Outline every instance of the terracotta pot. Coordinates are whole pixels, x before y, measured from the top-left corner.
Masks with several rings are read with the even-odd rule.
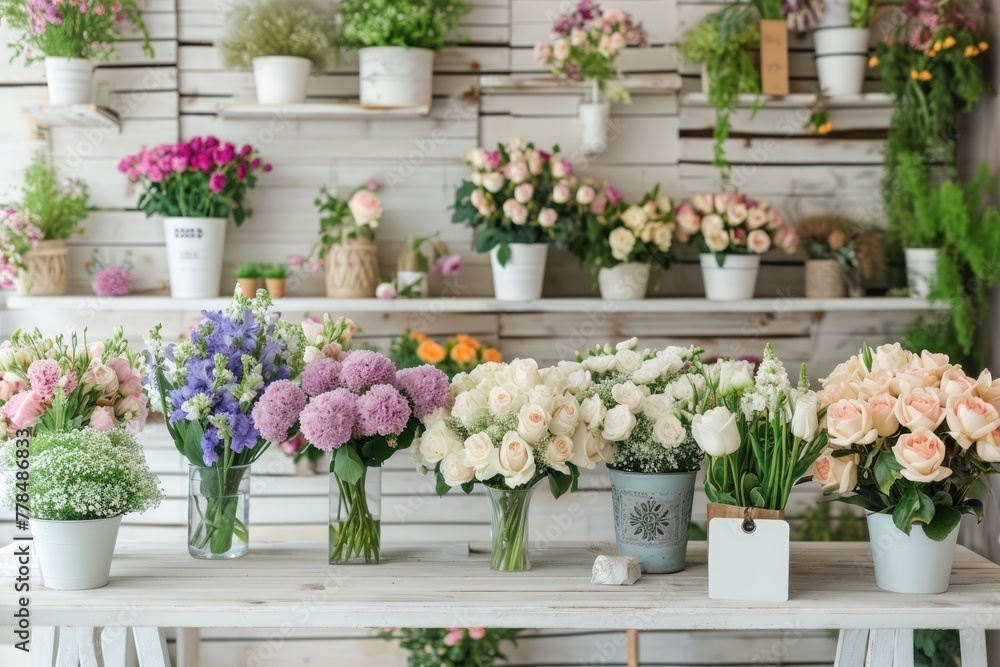
[[[326,282],[326,292],[328,298],[369,298],[374,297],[379,275],[378,264],[377,246],[373,241],[363,240],[349,240],[341,244],[331,246],[325,258]]]
[[[784,519],[784,510],[769,510],[757,508],[749,508],[719,503],[713,503],[709,502],[707,508],[706,535],[713,518],[746,518],[747,509],[751,510],[749,515],[751,519]]]
[[[241,291],[244,296],[249,299],[255,297],[258,284],[258,278],[236,278]]]
[[[285,294],[286,279],[270,278],[265,278],[265,287],[271,298],[276,299],[283,298]]]
[[[810,298],[842,298],[846,296],[845,279],[842,267],[836,259],[810,259],[805,262],[805,297]]]
[[[23,255],[25,270],[19,273],[16,281],[17,293],[27,296],[47,296],[68,294],[68,250],[64,240],[42,240],[39,245]]]

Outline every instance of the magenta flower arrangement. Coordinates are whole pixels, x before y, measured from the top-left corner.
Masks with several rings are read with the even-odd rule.
[[[451,397],[447,374],[429,365],[400,370],[385,356],[371,350],[353,350],[338,359],[326,356],[315,358],[306,365],[299,382],[281,381],[269,386],[253,410],[253,424],[265,440],[281,443],[293,442],[296,455],[302,454],[303,439],[306,446],[324,452],[333,452],[330,477],[336,484],[331,505],[330,562],[380,562],[380,523],[377,512],[370,507],[371,490],[366,490],[366,476],[368,468],[379,467],[398,450],[408,448],[422,430],[424,420],[449,405]]]
[[[235,145],[210,136],[194,138],[187,142],[160,145],[126,157],[119,164],[119,171],[127,175],[130,181],[138,183],[144,188],[137,205],[149,216],[226,218],[231,214],[237,225],[241,225],[249,213],[243,202],[247,192],[255,187],[259,171],[271,172],[271,164],[264,162],[252,146],[244,145],[238,149]]]

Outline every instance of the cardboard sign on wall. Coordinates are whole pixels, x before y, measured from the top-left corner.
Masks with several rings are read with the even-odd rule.
[[[788,95],[790,91],[789,82],[788,26],[784,20],[761,20],[760,25],[761,71],[761,90],[764,95],[783,96]]]

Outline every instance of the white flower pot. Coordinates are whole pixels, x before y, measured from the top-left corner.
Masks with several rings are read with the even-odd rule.
[[[916,298],[926,298],[930,293],[931,288],[936,278],[939,249],[933,248],[905,248],[905,257],[909,290],[910,296]]]
[[[879,588],[892,592],[914,594],[937,594],[947,591],[959,532],[957,527],[944,541],[938,542],[927,537],[920,525],[913,525],[909,537],[896,527],[890,514],[868,514],[867,518],[875,572],[876,584]]]
[[[580,103],[579,108],[579,115],[581,126],[581,146],[587,153],[599,153],[604,151],[607,146],[608,127],[610,116],[610,104],[606,101],[601,103]]]
[[[432,98],[434,51],[428,49],[399,47],[371,47],[359,49],[360,100],[361,106],[367,108],[402,108],[430,106]]]
[[[56,590],[81,590],[102,587],[108,583],[112,559],[122,516],[103,519],[76,521],[51,521],[31,519],[30,524],[39,561],[44,586]]]
[[[505,266],[501,266],[498,258],[499,246],[493,248],[490,252],[495,298],[504,301],[517,301],[536,300],[542,297],[545,267],[548,249],[548,244],[521,244],[513,243],[508,245],[511,253]]]
[[[170,283],[171,296],[175,298],[203,298],[219,296],[227,221],[226,218],[167,217],[163,218]]]
[[[82,59],[55,57],[45,57],[46,77],[50,104],[57,105],[86,104],[91,102],[91,87],[94,65],[92,61]]]
[[[397,293],[401,293],[411,286],[415,285],[413,295],[426,298],[429,290],[429,273],[422,271],[409,271],[401,270],[397,271],[396,282],[396,287]]]
[[[601,268],[598,273],[598,282],[601,298],[607,300],[636,300],[645,298],[650,275],[650,268],[647,264],[636,262],[629,262],[606,268]]]
[[[815,60],[821,89],[830,96],[857,95],[862,92],[866,67],[867,69],[869,31],[865,28],[839,27],[818,27],[814,34],[815,46]]]
[[[760,264],[760,255],[748,255],[726,254],[723,267],[719,267],[714,254],[701,254],[700,258],[702,274],[707,299],[715,301],[722,301],[745,300],[753,298]]]
[[[311,61],[305,58],[290,56],[266,56],[254,58],[252,62],[258,104],[273,105],[302,103],[306,99],[308,80],[312,67]]]

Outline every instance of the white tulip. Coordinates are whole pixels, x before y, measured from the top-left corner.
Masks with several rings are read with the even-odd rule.
[[[738,450],[740,446],[740,436],[736,422],[736,416],[725,407],[720,406],[707,411],[703,414],[694,416],[692,420],[691,429],[693,437],[697,443],[709,456],[718,457],[728,456]]]
[[[819,404],[817,394],[810,392],[801,397],[796,401],[791,425],[792,435],[806,441],[810,441],[814,439],[819,429],[818,408]]]

